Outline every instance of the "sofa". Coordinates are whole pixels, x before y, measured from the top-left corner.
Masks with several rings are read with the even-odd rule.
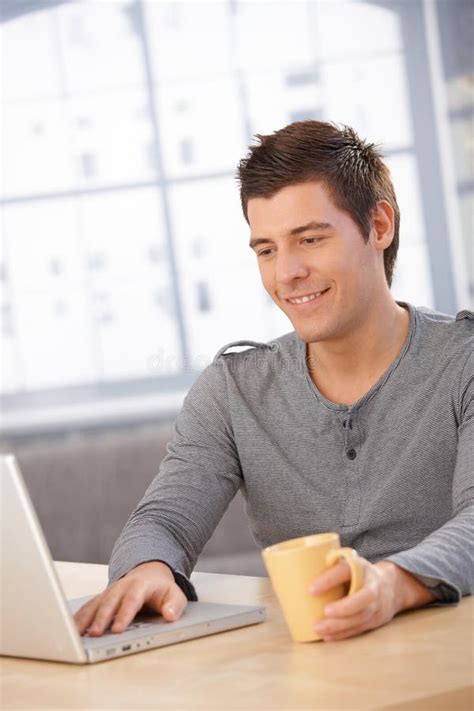
[[[54,559],[107,564],[114,543],[127,519],[157,471],[173,429],[172,422],[166,421],[152,425],[130,426],[111,430],[87,432],[3,442],[0,449],[4,452],[9,451],[16,454]],[[252,537],[244,508],[244,501],[240,492],[232,502],[198,560],[195,569],[199,571],[254,575],[266,575],[259,551]]]

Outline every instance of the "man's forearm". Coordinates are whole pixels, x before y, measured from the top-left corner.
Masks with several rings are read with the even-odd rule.
[[[393,591],[396,614],[401,611],[420,607],[435,601],[436,597],[433,592],[422,583],[413,575],[400,567],[391,561],[379,561],[376,565],[387,577],[387,582]]]

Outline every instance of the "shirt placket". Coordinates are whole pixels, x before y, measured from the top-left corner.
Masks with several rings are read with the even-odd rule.
[[[361,495],[359,471],[359,461],[360,447],[361,443],[359,433],[357,413],[352,413],[349,411],[342,416],[340,424],[342,430],[344,446],[342,454],[343,462],[343,469],[345,481],[345,499],[342,520],[342,526],[350,528],[358,525],[360,517]]]

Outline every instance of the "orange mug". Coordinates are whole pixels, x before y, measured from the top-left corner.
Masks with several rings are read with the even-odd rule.
[[[340,539],[338,533],[323,533],[287,540],[265,548],[261,553],[271,580],[272,586],[283,612],[289,630],[294,641],[299,642],[317,641],[322,639],[314,629],[315,624],[324,618],[324,609],[326,605],[345,596],[344,584],[337,585],[324,594],[317,596],[309,592],[311,583],[320,575],[342,558],[346,559],[351,571],[351,583],[347,595],[353,594],[363,586],[363,568],[355,549],[340,547]]]

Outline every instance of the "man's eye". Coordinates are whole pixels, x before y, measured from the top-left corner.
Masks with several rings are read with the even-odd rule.
[[[311,238],[304,238],[303,242],[310,245],[315,244],[325,238],[321,237],[313,237]]]
[[[265,248],[267,249],[260,250],[257,254],[257,256],[267,256],[271,254],[271,248]]]

